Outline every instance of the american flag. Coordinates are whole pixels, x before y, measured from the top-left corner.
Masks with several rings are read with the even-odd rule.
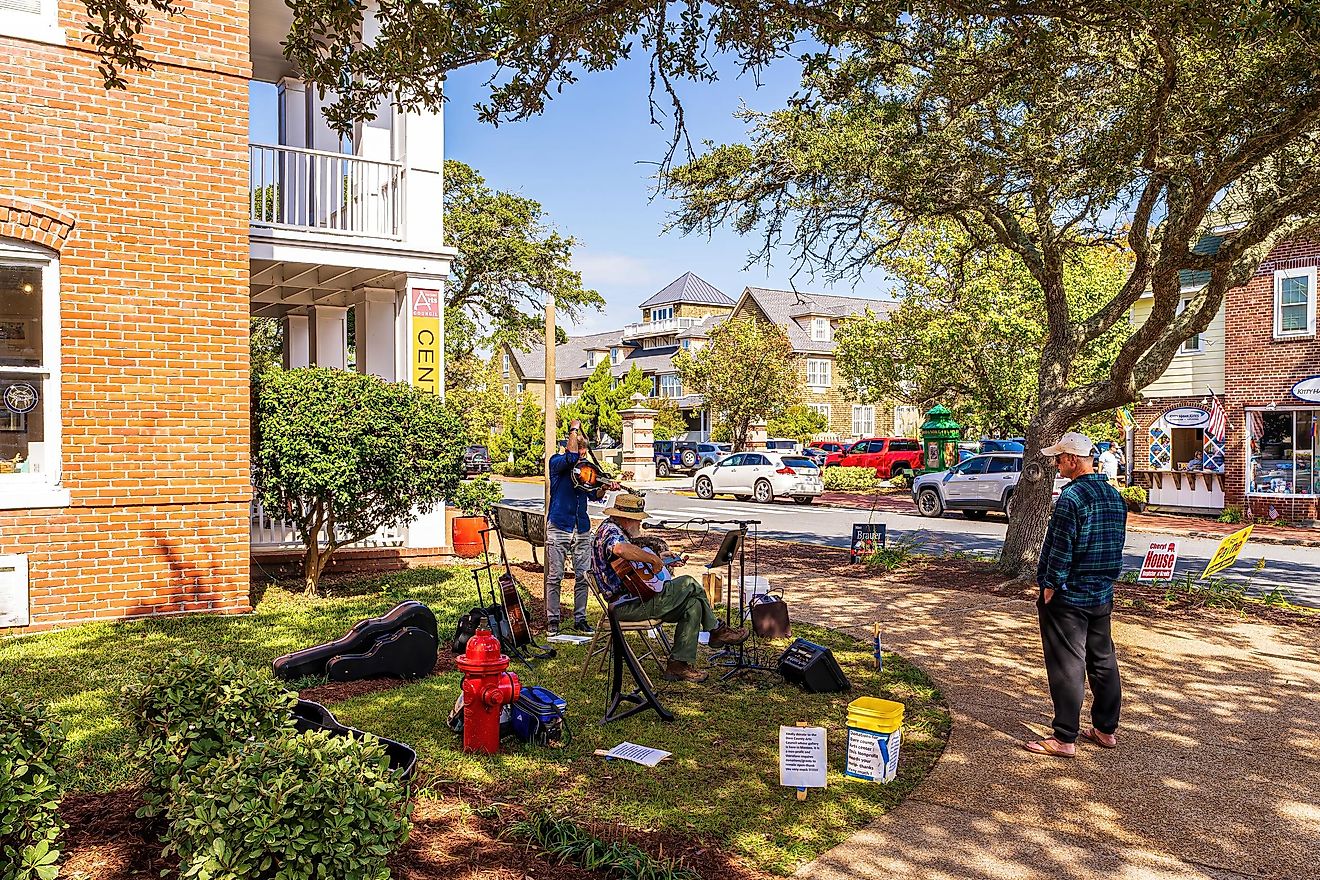
[[[1225,438],[1227,429],[1227,420],[1225,411],[1217,396],[1212,395],[1212,401],[1208,424],[1206,430],[1207,434],[1222,442]]]

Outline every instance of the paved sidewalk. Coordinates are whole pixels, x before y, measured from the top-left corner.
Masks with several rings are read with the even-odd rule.
[[[1094,880],[1220,880],[1320,878],[1320,663],[1315,644],[1317,630],[1244,623],[1195,621],[1177,625],[1117,615],[1114,626],[1125,693],[1120,749],[1110,752],[1082,743],[1074,761],[1034,757],[1018,747],[1029,723],[1047,731],[1051,716],[1033,603],[968,592],[922,592],[825,579],[793,588],[793,615],[867,636],[873,619],[882,621],[885,644],[919,664],[940,684],[955,718],[948,747],[931,775],[900,807],[799,871],[798,876],[824,880],[870,877],[892,880]]]

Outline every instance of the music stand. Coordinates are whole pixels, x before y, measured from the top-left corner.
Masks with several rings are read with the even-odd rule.
[[[715,558],[707,568],[714,568],[723,563],[726,568],[726,626],[732,626],[733,589],[732,584],[733,559],[736,551],[739,571],[738,606],[738,627],[745,626],[748,619],[745,590],[745,548],[748,525],[760,525],[758,520],[733,520],[737,527],[726,532]],[[722,681],[749,671],[762,671],[777,672],[777,667],[761,664],[757,654],[750,654],[745,642],[735,646],[728,647],[709,655],[708,664],[725,666],[729,670],[721,677]]]

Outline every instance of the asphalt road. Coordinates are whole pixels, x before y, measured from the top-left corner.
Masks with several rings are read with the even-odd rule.
[[[910,514],[798,505],[786,500],[766,505],[728,500],[705,501],[660,490],[647,493],[647,509],[654,519],[691,523],[690,527],[722,530],[722,526],[700,522],[741,519],[758,520],[761,537],[845,547],[850,543],[853,523],[883,522],[891,539],[913,537],[928,551],[938,550],[993,554],[1000,550],[1007,522],[994,516],[978,523],[953,514],[937,520]],[[1222,576],[1246,584],[1252,593],[1262,593],[1278,587],[1286,591],[1292,601],[1320,607],[1320,549],[1248,542],[1234,567]],[[1175,574],[1200,573],[1215,551],[1218,541],[1169,534],[1179,541],[1179,558]],[[525,506],[541,507],[544,489],[540,484],[504,482],[506,500]],[[1162,537],[1151,533],[1128,533],[1125,560],[1128,567],[1139,569],[1149,543]],[[1263,558],[1266,566],[1259,572],[1254,571],[1257,561]]]

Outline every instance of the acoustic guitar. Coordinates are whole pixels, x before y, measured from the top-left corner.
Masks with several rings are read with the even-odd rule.
[[[532,638],[521,596],[518,591],[516,582],[511,574],[506,572],[498,578],[501,589],[503,604],[505,608],[511,637],[515,647],[521,647],[531,642]]]
[[[612,568],[620,580],[626,592],[644,602],[660,594],[649,583],[641,571],[637,569],[631,561],[616,556],[610,563]]]

